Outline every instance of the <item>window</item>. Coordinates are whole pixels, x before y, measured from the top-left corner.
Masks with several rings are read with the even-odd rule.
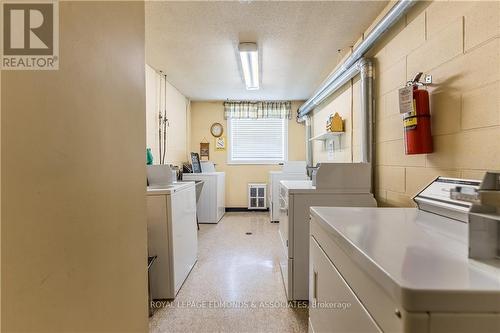
[[[238,118],[230,118],[228,121],[228,134],[229,140],[228,159],[228,163],[239,164],[272,164],[282,162],[287,160],[287,148],[288,137],[287,133],[288,119],[256,118],[258,119]]]

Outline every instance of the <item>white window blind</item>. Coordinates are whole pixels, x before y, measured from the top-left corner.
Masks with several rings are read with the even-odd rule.
[[[228,157],[229,163],[273,163],[282,162],[287,160],[287,119],[282,119],[260,118],[255,119],[241,118],[232,118],[228,120],[228,128],[229,144]]]

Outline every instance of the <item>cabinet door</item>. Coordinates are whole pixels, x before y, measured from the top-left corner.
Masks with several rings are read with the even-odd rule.
[[[330,260],[319,246],[314,237],[310,237],[310,285],[309,298],[310,306],[309,311],[310,321],[314,332],[319,333],[326,332],[357,333],[382,332],[357,298]]]

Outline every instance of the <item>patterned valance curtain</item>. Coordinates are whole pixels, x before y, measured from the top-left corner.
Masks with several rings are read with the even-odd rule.
[[[260,118],[287,119],[291,119],[291,101],[224,101],[225,118],[248,118],[255,119]]]

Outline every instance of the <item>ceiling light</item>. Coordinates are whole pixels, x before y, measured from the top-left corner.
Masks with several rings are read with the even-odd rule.
[[[259,90],[259,71],[258,48],[256,43],[240,43],[238,49],[239,51],[243,75],[247,91],[248,90]]]

